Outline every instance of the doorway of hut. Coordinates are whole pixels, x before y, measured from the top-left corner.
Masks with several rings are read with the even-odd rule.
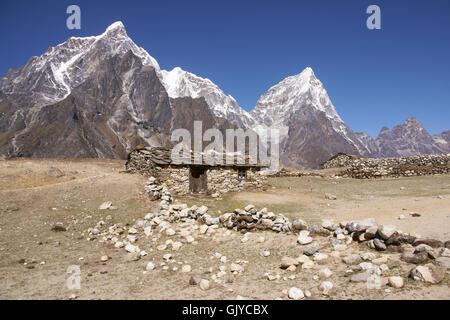
[[[207,172],[206,168],[199,166],[192,166],[190,167],[189,188],[191,193],[195,194],[199,194],[199,193],[203,194],[207,193]]]

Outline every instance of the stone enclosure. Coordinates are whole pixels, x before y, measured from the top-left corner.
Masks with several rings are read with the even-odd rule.
[[[129,172],[138,173],[156,178],[160,184],[164,184],[172,194],[181,195],[192,193],[212,194],[215,198],[228,191],[252,190],[262,190],[266,188],[267,177],[261,173],[261,166],[248,164],[240,165],[210,165],[202,164],[198,165],[180,164],[175,164],[170,157],[170,150],[162,148],[146,148],[142,147],[135,150],[129,154],[125,169]]]
[[[336,174],[338,176],[356,178],[367,178],[389,177],[412,176],[435,174],[446,174],[450,172],[450,154],[436,155],[426,155],[406,157],[396,158],[382,158],[378,159],[370,158],[362,158],[345,154],[338,154],[321,165],[322,168],[337,168],[342,166],[343,170]]]

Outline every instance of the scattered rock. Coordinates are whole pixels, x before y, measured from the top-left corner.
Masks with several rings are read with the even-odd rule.
[[[203,290],[208,290],[210,287],[210,281],[205,279],[201,279],[199,283],[200,288]]]
[[[335,231],[339,226],[331,220],[330,220],[327,219],[322,221],[322,225],[321,226],[325,229],[329,230],[330,231]]]
[[[265,250],[261,252],[261,256],[266,257],[270,256],[270,251],[266,250]]]
[[[230,266],[230,271],[233,272],[241,272],[243,271],[243,267],[240,265],[236,263],[232,263]]]
[[[316,262],[320,264],[324,264],[328,259],[329,258],[327,254],[316,252],[313,256],[313,260]]]
[[[309,235],[310,232],[305,230],[301,230],[297,239],[297,242],[302,245],[304,245],[308,244],[312,242],[312,239]]]
[[[300,231],[305,230],[309,227],[308,226],[304,220],[300,219],[295,219],[292,224],[294,232],[295,231]]]
[[[387,240],[393,236],[396,232],[396,227],[392,225],[380,225],[378,229],[378,234],[383,240]]]
[[[195,277],[191,277],[189,280],[189,284],[192,285],[198,285],[200,283],[200,279],[199,279]]]
[[[420,264],[425,262],[428,260],[428,256],[427,252],[424,251],[416,253],[407,251],[404,251],[400,259],[408,263],[415,264]]]
[[[303,248],[303,254],[308,255],[306,256],[311,256],[315,254],[320,248],[320,246],[318,242],[314,242],[308,245]]]
[[[376,259],[376,255],[374,253],[370,252],[367,252],[363,253],[359,256],[364,260],[371,261],[375,259]]]
[[[192,270],[190,265],[184,265],[181,270],[184,274],[185,273],[191,272],[191,270]]]
[[[402,288],[404,285],[404,281],[402,277],[398,276],[392,276],[388,278],[389,285],[395,288]]]
[[[381,240],[377,238],[375,239],[373,239],[373,245],[374,245],[376,250],[381,251],[387,250],[385,249],[387,248],[385,244],[382,240]]]
[[[321,283],[319,287],[319,291],[323,292],[321,293],[327,296],[331,294],[333,287],[333,283],[329,281],[325,281]]]
[[[60,169],[56,167],[51,166],[47,168],[47,175],[52,175],[50,176],[59,177],[57,178],[64,176],[64,174]]]
[[[280,268],[282,269],[286,269],[290,267],[291,266],[297,266],[299,264],[298,260],[287,256],[283,256],[281,260],[281,264]]]
[[[137,247],[133,245],[129,244],[128,243],[125,247],[125,250],[130,253],[134,253],[137,252]]]
[[[431,247],[436,248],[443,247],[444,245],[441,241],[433,239],[416,239],[413,244],[413,246],[417,246],[421,244],[425,244],[430,246]]]
[[[355,265],[361,262],[362,261],[360,255],[356,254],[352,254],[347,256],[345,256],[342,261],[348,265]]]
[[[377,226],[376,220],[373,218],[367,218],[367,219],[351,221],[352,222],[347,223],[346,228],[349,232],[362,232],[368,229],[368,228]]]
[[[437,258],[435,261],[437,265],[446,268],[448,270],[450,270],[450,257],[445,257],[444,256]]]
[[[302,290],[298,288],[294,287],[291,287],[288,291],[288,297],[291,299],[295,300],[299,300],[304,298],[304,294]]]
[[[67,231],[66,227],[65,227],[61,225],[56,225],[52,227],[51,230],[51,231],[58,232],[63,232]]]
[[[111,201],[107,201],[103,203],[99,206],[99,210],[104,210],[108,209],[112,206],[112,202]]]
[[[446,268],[440,266],[436,266],[430,263],[425,265],[416,267],[411,270],[410,273],[411,278],[412,278],[417,281],[421,281],[428,282],[434,284],[439,283],[445,276],[446,272]]]
[[[440,255],[444,257],[450,257],[450,249],[446,248],[442,248],[440,252]]]
[[[414,237],[415,236],[394,234],[392,237],[385,241],[385,244],[388,246],[393,245],[398,246],[404,244],[412,244],[417,239]]]
[[[129,253],[127,254],[126,259],[128,262],[137,261],[141,258],[141,255],[137,252],[132,252],[134,253]]]
[[[436,259],[438,256],[434,249],[428,245],[424,244],[419,244],[421,245],[416,246],[414,250],[414,254],[416,254],[424,251],[425,252],[427,253],[429,258],[434,259]]]
[[[361,273],[357,273],[351,276],[350,281],[353,282],[358,283],[363,282],[367,282],[370,276],[369,272],[359,272]]]
[[[205,234],[207,231],[208,230],[208,226],[206,225],[201,225],[199,229],[199,233],[201,234]]]
[[[382,257],[373,259],[372,262],[373,264],[378,265],[386,264],[388,262],[388,258],[385,256]]]
[[[336,200],[337,198],[338,197],[334,195],[329,193],[326,193],[325,196],[326,199],[329,200]]]
[[[319,275],[320,279],[324,280],[327,279],[333,275],[333,273],[330,269],[326,268],[324,268],[319,271]]]

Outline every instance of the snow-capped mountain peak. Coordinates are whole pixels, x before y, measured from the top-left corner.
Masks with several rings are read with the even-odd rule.
[[[257,103],[255,109],[250,113],[254,118],[268,125],[281,125],[293,113],[300,112],[302,108],[311,107],[316,109],[321,112],[324,112],[327,117],[338,122],[342,122],[333,105],[322,83],[316,77],[313,70],[308,66],[301,73],[286,78],[276,85],[272,87],[264,94],[260,98]]]
[[[156,60],[152,57],[142,48],[136,45],[128,36],[122,22],[118,21],[112,24],[101,35],[86,37],[71,37],[66,41],[54,47],[50,47],[45,53],[38,57],[32,57],[23,67],[9,70],[0,80],[0,89],[7,95],[25,94],[32,95],[37,105],[44,105],[62,100],[69,95],[72,89],[85,81],[101,62],[116,55],[122,56],[130,50],[137,56],[141,58],[143,64],[154,67],[159,74],[159,66]]]
[[[161,70],[161,80],[168,93],[169,97],[174,98],[187,97],[198,98],[203,97],[213,112],[215,116],[224,118],[228,120],[239,127],[249,128],[253,122],[254,122],[246,111],[240,107],[236,101],[231,95],[227,95],[215,84],[210,79],[200,77],[192,73],[185,71],[178,66],[170,71]]]
[[[116,30],[121,30],[125,31],[125,27],[122,21],[117,21],[108,26],[105,32],[107,33],[108,32]]]

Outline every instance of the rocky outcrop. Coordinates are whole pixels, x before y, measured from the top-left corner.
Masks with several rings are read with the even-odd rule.
[[[100,36],[81,38],[72,38],[56,47],[52,47],[40,57],[34,57],[23,67],[11,70],[0,79],[0,154],[13,157],[92,158],[118,158],[123,159],[138,145],[171,147],[170,135],[174,129],[183,128],[190,130],[195,120],[202,121],[204,131],[210,128],[218,128],[222,130],[233,126],[225,119],[215,117],[202,96],[196,99],[189,97],[170,99],[161,80],[161,71],[157,62],[127,36],[124,26],[120,23],[115,23]]]
[[[316,168],[331,156],[339,152],[344,152],[350,154],[364,154],[369,152],[359,140],[357,135],[344,123],[337,113],[324,87],[311,68],[307,68],[299,74],[289,77],[272,87],[264,94],[260,98],[251,114],[254,119],[262,125],[280,129],[280,162],[289,167],[297,167]]]
[[[85,82],[73,89],[69,95],[61,101],[50,105],[20,110],[12,108],[3,113],[0,120],[2,132],[0,139],[0,152],[10,156],[71,158],[125,158],[128,152],[137,145],[150,143],[164,145],[168,143],[168,137],[172,115],[169,99],[153,67],[143,65],[141,59],[130,51],[122,57],[117,56],[102,62]],[[9,100],[0,102],[5,111]]]
[[[373,153],[377,157],[404,157],[425,154],[440,154],[449,151],[445,148],[443,148],[436,144],[434,138],[430,135],[416,118],[410,117],[401,125],[397,125],[391,131],[386,127],[382,128],[378,136],[375,140],[376,148]]]

